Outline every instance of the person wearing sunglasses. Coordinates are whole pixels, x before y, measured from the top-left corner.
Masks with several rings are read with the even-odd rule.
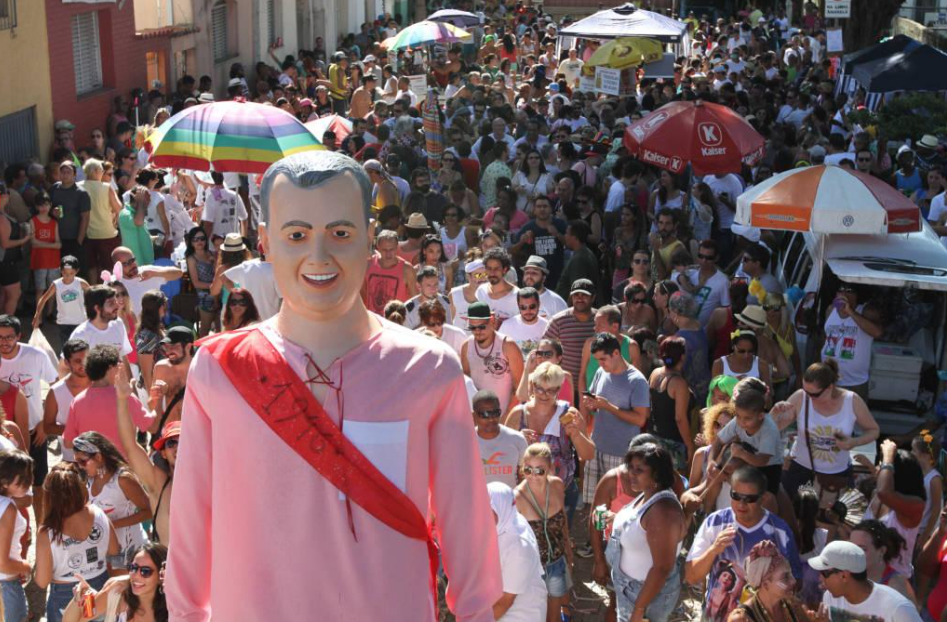
[[[565,495],[565,487],[562,480],[553,473],[553,451],[547,443],[535,442],[527,447],[521,465],[522,480],[515,490],[516,508],[528,522],[534,533],[539,547],[540,558],[544,568],[545,581],[548,595],[546,622],[556,622],[562,619],[562,608],[569,604],[569,597],[572,586],[573,551],[569,531]]]
[[[867,559],[864,551],[855,543],[840,540],[828,543],[819,556],[809,559],[807,563],[821,574],[821,581],[826,590],[822,603],[825,609],[832,612],[832,619],[843,619],[847,620],[868,619],[884,622],[920,622],[921,618],[914,604],[891,587],[870,581],[867,572]]]
[[[247,289],[237,287],[233,289],[226,304],[222,320],[223,331],[225,332],[239,329],[261,321],[261,317],[252,295]]]
[[[545,285],[550,276],[550,270],[546,259],[537,255],[530,255],[522,269],[524,286],[533,288],[538,292],[540,304],[539,316],[545,320],[549,320],[560,312],[566,310],[569,306],[563,298]]]
[[[189,230],[185,236],[185,255],[188,272],[191,282],[197,293],[197,308],[199,315],[199,336],[203,337],[208,334],[217,317],[215,310],[216,304],[216,297],[210,294],[210,290],[214,280],[217,256],[210,245],[208,235],[202,227],[195,226]]]
[[[519,348],[514,341],[505,335],[496,332],[494,315],[487,304],[479,301],[470,305],[467,312],[468,324],[467,328],[471,335],[462,345],[460,357],[464,373],[472,379],[478,390],[487,389],[494,390],[499,397],[503,412],[507,413],[511,404],[515,401],[515,389],[519,385],[523,369],[523,357]]]
[[[478,440],[480,454],[484,470],[484,476],[487,482],[500,482],[514,488],[520,480],[519,465],[525,453],[528,444],[524,436],[520,431],[512,429],[501,423],[502,415],[499,398],[492,390],[479,390],[472,398],[473,417]]]
[[[517,304],[520,312],[506,321],[503,326],[503,333],[512,339],[520,349],[524,357],[537,347],[548,325],[548,321],[540,316],[540,300],[538,292],[532,287],[525,287],[517,291]]]
[[[148,543],[136,548],[130,562],[123,569],[123,577],[110,581],[99,591],[94,590],[83,580],[78,583],[73,592],[74,597],[63,613],[63,622],[83,622],[89,619],[82,615],[82,602],[90,594],[94,600],[94,608],[97,613],[107,612],[112,593],[119,595],[118,615],[115,622],[131,622],[138,619],[160,622],[168,622],[169,616],[163,586],[163,568],[167,558],[167,546],[157,543]]]
[[[453,313],[452,325],[462,330],[467,331],[467,310],[470,305],[478,301],[477,293],[480,286],[488,282],[488,275],[483,262],[480,258],[481,254],[479,248],[472,248],[467,252],[464,268],[467,280],[466,284],[453,287],[450,291],[449,297]]]
[[[839,377],[838,366],[834,358],[810,365],[802,375],[802,388],[791,395],[788,400],[775,404],[770,413],[781,430],[795,422],[799,431],[798,441],[792,445],[790,464],[784,475],[784,487],[791,497],[795,495],[799,486],[814,479],[817,474],[853,478],[851,450],[874,441],[880,436],[880,428],[863,399],[856,394],[837,385]],[[856,426],[861,434],[855,435]]]
[[[81,577],[91,588],[102,589],[108,578],[107,557],[120,553],[120,546],[110,520],[104,511],[89,501],[85,471],[76,463],[64,462],[52,467],[43,486],[49,503],[36,538],[35,583],[42,591],[49,587],[46,606],[46,622],[61,622],[64,610],[73,598],[73,590]]]
[[[139,480],[129,468],[127,463],[117,447],[108,439],[96,432],[89,431],[77,436],[72,442],[76,462],[85,473],[88,489],[89,501],[108,515],[121,551],[109,560],[111,577],[124,574],[125,555],[146,542],[146,536],[142,524],[153,517],[148,498]]]
[[[761,379],[767,386],[771,386],[771,377],[770,366],[757,355],[759,344],[756,334],[751,330],[738,330],[731,335],[731,354],[716,359],[712,366],[712,377],[724,375],[740,379],[749,377]]]
[[[429,331],[433,337],[447,343],[459,356],[464,342],[468,336],[466,332],[447,321],[447,313],[443,305],[437,300],[427,300],[418,305],[417,312],[419,323],[416,332]]]
[[[780,554],[788,560],[794,580],[799,581],[802,577],[802,568],[792,530],[786,522],[763,507],[763,499],[767,489],[767,478],[760,469],[745,464],[735,470],[730,478],[730,507],[710,513],[699,528],[684,563],[684,580],[694,586],[707,580],[703,611],[704,619],[719,622],[726,620],[732,609],[739,605],[739,598],[720,599],[721,591],[739,595],[749,580],[744,565],[755,545],[764,540],[773,540]]]
[[[624,291],[624,302],[618,305],[621,312],[621,332],[627,334],[642,327],[652,331],[657,327],[657,314],[649,302],[649,294],[645,284],[635,281],[629,281]]]

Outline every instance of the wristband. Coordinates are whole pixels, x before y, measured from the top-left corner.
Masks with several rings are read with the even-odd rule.
[[[894,464],[888,463],[882,463],[880,467],[881,470],[889,470],[894,471],[895,467],[894,468]]]

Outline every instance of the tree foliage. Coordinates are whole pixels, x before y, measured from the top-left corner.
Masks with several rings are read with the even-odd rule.
[[[909,138],[913,141],[917,141],[925,134],[937,134],[947,131],[947,103],[941,95],[930,93],[911,93],[892,100],[875,112],[864,110],[853,112],[850,116],[852,121],[866,128],[875,127],[878,136],[882,136],[890,140],[903,140]]]

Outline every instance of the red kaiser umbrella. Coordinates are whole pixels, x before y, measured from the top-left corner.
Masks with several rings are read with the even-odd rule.
[[[626,128],[623,145],[641,161],[677,173],[681,173],[689,162],[697,175],[739,172],[744,162],[752,166],[762,158],[765,139],[736,112],[724,106],[698,100],[671,102]]]

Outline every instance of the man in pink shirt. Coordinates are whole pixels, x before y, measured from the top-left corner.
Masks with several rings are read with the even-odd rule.
[[[63,434],[65,446],[71,450],[73,439],[87,431],[95,431],[109,439],[122,452],[122,446],[118,432],[116,402],[114,379],[123,358],[115,346],[102,344],[94,347],[88,352],[85,361],[85,370],[91,385],[75,397],[69,409],[69,413]],[[129,412],[136,426],[141,430],[157,433],[157,418],[146,413],[138,399],[133,395],[129,397]]]
[[[171,621],[285,620],[312,617],[327,621],[382,620],[435,622],[431,561],[428,517],[436,517],[435,531],[449,584],[447,602],[459,621],[493,621],[492,606],[502,594],[496,535],[459,360],[450,347],[389,323],[370,313],[359,296],[374,236],[369,224],[371,185],[359,164],[342,154],[322,151],[293,155],[271,166],[262,180],[260,239],[284,298],[279,314],[261,325],[212,337],[197,352],[188,379],[174,489],[166,591]]]

